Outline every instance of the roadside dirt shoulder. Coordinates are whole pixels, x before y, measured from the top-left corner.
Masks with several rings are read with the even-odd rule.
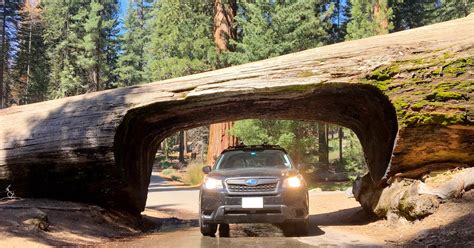
[[[15,200],[0,201],[0,247],[27,247],[32,246],[36,247],[51,246],[85,245],[93,243],[103,242],[117,238],[135,235],[141,233],[140,228],[141,221],[132,216],[117,212],[109,211],[103,209],[99,207],[84,204],[41,199],[19,199]]]
[[[346,197],[342,192],[330,194],[321,194],[311,197],[311,222],[324,232],[329,233],[349,233],[362,236],[377,244],[393,246],[419,246],[440,245],[462,247],[474,247],[474,229],[472,229],[472,223],[474,223],[474,189],[464,193],[463,198],[451,200],[440,205],[439,209],[433,214],[421,220],[411,222],[397,218],[379,219],[366,213],[354,199]]]

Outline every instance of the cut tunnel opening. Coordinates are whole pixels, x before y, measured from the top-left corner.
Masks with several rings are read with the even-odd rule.
[[[223,182],[227,194],[221,204],[242,205],[241,198],[250,196],[262,197],[266,205],[282,201],[284,205],[289,204],[287,212],[268,205],[264,208],[255,210],[241,209],[231,209],[224,211],[224,215],[230,218],[250,218],[257,215],[263,218],[268,217],[283,220],[280,216],[284,213],[300,217],[309,216],[310,237],[314,235],[317,226],[322,224],[331,225],[346,221],[341,219],[341,213],[352,221],[368,221],[368,216],[358,214],[360,207],[354,198],[347,199],[344,191],[352,185],[352,179],[364,175],[368,171],[362,148],[356,135],[352,130],[337,125],[319,122],[272,119],[248,119],[216,124],[179,131],[165,138],[160,144],[154,160],[143,218],[153,220],[153,216],[159,216],[163,219],[172,216],[178,218],[175,222],[179,225],[191,225],[198,222],[199,215],[214,216],[219,212],[216,208],[210,206],[219,201],[213,198],[208,209],[200,209],[200,203],[209,201],[200,200],[199,186],[203,181],[205,175],[201,169],[205,166],[210,166],[218,173],[235,173]],[[239,185],[235,178],[245,176],[260,180],[262,171],[286,170],[290,168],[297,168],[309,190],[308,199],[310,206],[309,213],[304,208],[292,206],[292,201],[285,201],[276,191],[284,191],[280,183],[266,183],[253,187]],[[228,233],[218,234],[222,237],[247,237],[250,232],[254,236],[268,236],[275,237],[289,235],[286,224],[238,224],[232,223]],[[222,156],[216,161],[211,157],[215,153],[218,157],[228,145],[247,148],[251,157],[244,156],[242,151],[230,152],[234,158],[229,160]],[[328,208],[337,210],[327,215],[331,218],[325,218],[320,210]],[[284,156],[278,151],[272,150],[274,145],[283,148],[289,154]],[[261,172],[250,174],[241,174],[256,170]],[[269,150],[262,152],[261,148],[266,146]],[[220,169],[215,168],[220,164]]]
[[[384,177],[389,165],[396,136],[398,129],[395,109],[386,96],[377,88],[369,85],[359,84],[331,83],[311,87],[307,86],[296,87],[292,86],[270,89],[261,89],[242,91],[233,91],[225,93],[203,94],[190,97],[186,97],[179,101],[156,103],[136,108],[128,112],[117,130],[115,138],[115,155],[118,172],[123,179],[122,196],[114,204],[135,213],[140,213],[144,208],[146,201],[148,187],[156,152],[161,141],[177,131],[221,122],[246,119],[277,119],[315,121],[330,123],[346,127],[354,131],[361,143],[365,156],[369,172],[375,184],[384,184]]]

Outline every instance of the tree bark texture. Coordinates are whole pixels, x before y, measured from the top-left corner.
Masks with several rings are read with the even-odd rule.
[[[229,133],[235,122],[224,122],[222,123],[210,124],[209,135],[209,141],[207,157],[207,161],[209,165],[213,165],[219,155],[222,151],[230,146],[234,146],[237,145],[237,138]]]

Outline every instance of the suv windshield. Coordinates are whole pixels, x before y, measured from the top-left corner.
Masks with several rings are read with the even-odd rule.
[[[219,159],[215,167],[216,170],[225,169],[257,168],[267,167],[284,168],[292,168],[291,160],[288,155],[284,152],[280,150],[237,150],[235,151],[229,151],[222,154]]]

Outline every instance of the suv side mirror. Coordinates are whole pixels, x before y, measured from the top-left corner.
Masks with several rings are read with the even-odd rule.
[[[202,169],[203,173],[205,174],[209,174],[210,173],[212,169],[211,166],[204,166]]]
[[[305,170],[306,169],[306,165],[301,163],[300,162],[297,166],[297,169],[300,170]]]

